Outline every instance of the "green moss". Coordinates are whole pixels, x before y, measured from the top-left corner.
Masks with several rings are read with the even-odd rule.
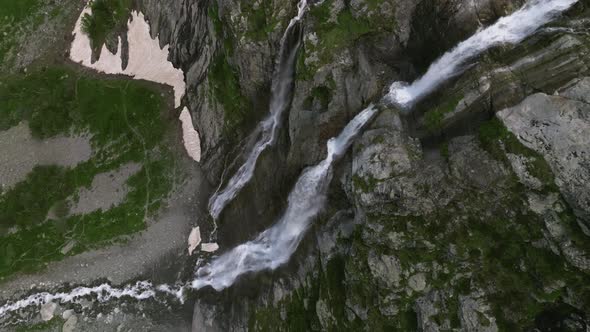
[[[317,69],[323,65],[333,62],[335,56],[339,56],[342,50],[352,45],[360,38],[379,33],[390,33],[394,30],[396,22],[390,18],[385,17],[379,8],[384,1],[380,0],[372,0],[367,2],[367,9],[368,11],[366,15],[355,15],[348,2],[345,2],[345,6],[339,11],[333,20],[332,9],[336,7],[333,0],[326,0],[317,5],[311,7],[308,15],[312,18],[313,24],[313,30],[317,36],[318,44],[306,43],[301,53],[297,68],[297,78],[305,80],[311,80]],[[303,59],[313,56],[318,60],[305,66]],[[395,7],[395,4],[390,2],[391,6]]]
[[[440,147],[441,156],[447,161],[448,161],[450,156],[449,151],[449,147],[448,142],[444,142]]]
[[[239,130],[252,108],[251,104],[242,94],[238,76],[236,71],[228,62],[223,52],[215,58],[209,69],[209,82],[214,98],[223,106],[224,112],[224,119],[225,129],[227,133],[231,133],[237,130]]]
[[[460,95],[453,96],[434,108],[426,112],[424,116],[424,121],[427,129],[432,132],[436,132],[442,128],[443,122],[445,115],[454,111],[459,103],[464,97]]]
[[[323,111],[326,111],[330,102],[332,99],[332,91],[328,86],[321,85],[312,89],[310,96],[305,99],[303,107],[306,109],[310,109],[316,100],[320,107]]]
[[[450,318],[453,326],[459,326],[456,311],[458,304],[451,301],[461,294],[470,294],[474,288],[485,288],[489,294],[487,301],[491,304],[501,330],[517,330],[530,325],[545,306],[544,301],[557,302],[570,291],[583,295],[589,292],[590,287],[581,280],[588,280],[588,276],[570,267],[561,256],[556,255],[547,248],[537,248],[531,243],[545,239],[542,232],[543,222],[536,214],[528,213],[523,199],[527,190],[516,181],[510,180],[503,185],[505,194],[499,197],[493,193],[466,191],[455,197],[454,202],[422,218],[392,216],[387,213],[367,216],[372,223],[380,223],[383,227],[379,234],[385,234],[391,231],[402,233],[407,239],[412,239],[411,246],[393,251],[373,245],[372,249],[395,255],[405,268],[420,263],[441,262],[449,272],[429,276],[428,285],[434,289],[448,290],[454,293],[445,306],[449,309],[439,319]],[[566,283],[566,287],[546,291],[547,286],[555,285],[559,282]],[[449,256],[447,248],[451,243],[458,254]],[[347,274],[363,274],[361,267],[359,271],[347,269]],[[470,273],[468,278],[455,279],[464,272]],[[424,241],[429,242],[433,249],[419,245]],[[381,210],[386,211],[391,207],[384,206]],[[368,289],[364,289],[365,294],[370,294]],[[575,225],[574,218],[570,224]]]
[[[15,332],[24,332],[43,331],[47,332],[48,331],[60,331],[64,323],[64,320],[60,318],[54,318],[46,322],[42,322],[38,323],[28,326],[20,326],[16,327]]]
[[[475,272],[472,277],[475,282],[482,287],[494,290],[488,298],[494,309],[494,316],[502,321],[501,327],[509,329],[530,324],[543,307],[538,298],[548,298],[543,287],[557,281],[567,279],[576,274],[570,274],[562,259],[547,249],[536,248],[530,243],[544,236],[537,231],[542,223],[535,215],[524,215],[513,219],[505,219],[498,216],[492,216],[487,220],[480,221],[473,217],[467,223],[463,232],[468,233],[453,237],[453,242],[461,252],[476,252],[468,256],[475,268],[470,270]],[[511,319],[504,319],[509,311],[511,315]],[[558,297],[554,292],[551,297]]]
[[[330,305],[331,313],[335,317],[336,323],[342,324],[346,321],[345,310],[346,295],[345,290],[346,290],[344,282],[345,278],[345,260],[341,257],[337,256],[329,260],[326,266],[326,270],[325,275],[322,275],[323,279],[323,286],[320,291],[320,296],[327,301],[325,302]]]
[[[131,0],[91,0],[89,4],[92,12],[85,14],[82,18],[82,31],[87,34],[91,42],[92,48],[96,51],[100,50],[102,46],[105,42],[109,34],[122,27],[126,24],[131,8]]]
[[[401,313],[399,316],[399,324],[400,328],[399,331],[407,331],[409,332],[418,331],[418,320],[417,315],[413,308],[409,308]]]
[[[209,4],[208,13],[208,15],[211,19],[213,23],[214,30],[217,36],[223,36],[224,26],[222,21],[221,20],[218,7],[217,2],[214,1]]]
[[[242,13],[246,18],[248,22],[248,29],[245,33],[245,37],[256,41],[260,41],[268,39],[268,35],[277,27],[280,22],[274,12],[272,6],[273,4],[271,0],[262,0],[256,3],[257,7],[254,6],[254,2],[243,2],[241,5]]]
[[[362,36],[371,32],[371,27],[368,20],[361,18],[355,18],[349,8],[346,8],[339,13],[335,22],[329,22],[330,15],[331,1],[326,1],[321,4],[313,7],[310,11],[310,15],[314,16],[319,23],[315,31],[320,42],[320,61],[325,62],[330,61],[333,55],[344,47],[347,47]]]
[[[506,153],[516,154],[524,157],[528,159],[527,168],[528,173],[542,182],[544,186],[542,192],[556,192],[558,191],[552,170],[548,164],[540,154],[535,151],[524,146],[496,117],[492,119],[480,127],[478,136],[482,147],[492,154],[493,157],[508,164]]]
[[[330,10],[334,1],[328,0],[320,4],[310,8],[309,15],[313,17],[315,22],[314,31],[316,33],[319,43],[315,45],[308,43],[304,45],[297,68],[297,74],[299,79],[310,79],[313,75],[318,67],[333,60],[334,56],[338,55],[341,50],[351,45],[360,38],[375,31],[375,29],[367,18],[362,17],[356,18],[352,13],[350,8],[346,7],[339,12],[335,21],[330,21]],[[306,66],[303,61],[307,55],[315,54],[319,57],[319,62]]]
[[[313,89],[312,88],[311,95],[317,100],[318,100],[322,108],[323,109],[327,109],[328,105],[332,98],[332,90],[329,88],[325,86],[320,86]]]
[[[302,287],[294,291],[288,296],[279,302],[276,307],[272,306],[257,308],[252,311],[248,324],[249,331],[294,331],[298,332],[315,331],[319,331],[319,321],[315,312],[315,304],[317,300],[317,288],[318,286],[317,279],[313,279],[311,287]],[[306,300],[308,304],[305,304]]]
[[[357,188],[366,193],[371,192],[373,191],[378,182],[379,181],[371,176],[367,177],[369,178],[364,178],[357,175],[353,175],[352,182],[353,180],[353,185],[356,189]]]
[[[280,331],[283,330],[279,328],[283,323],[280,318],[280,314],[279,310],[271,307],[266,307],[262,308],[258,308],[255,310],[253,310],[248,322],[248,331]]]
[[[590,241],[588,241],[588,237],[581,228],[577,220],[577,217],[571,207],[562,199],[560,203],[563,207],[563,211],[559,212],[558,215],[561,223],[565,228],[570,239],[575,247],[582,250],[587,253],[590,253]]]
[[[211,19],[216,36],[218,38],[223,41],[223,51],[229,56],[233,55],[234,48],[234,44],[235,40],[234,35],[231,30],[226,24],[227,20],[223,17],[219,11],[219,8],[216,2],[210,2],[208,10],[208,15]]]

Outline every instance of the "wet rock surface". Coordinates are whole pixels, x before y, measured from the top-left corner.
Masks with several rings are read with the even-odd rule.
[[[518,279],[521,292],[551,294],[551,289],[564,293],[562,300],[582,309],[588,304],[569,286],[549,287],[564,280],[585,280],[583,237],[574,241],[572,235],[583,216],[582,202],[566,195],[564,183],[573,183],[579,172],[554,160],[563,160],[556,150],[539,149],[506,122],[502,122],[531,153],[502,147],[509,144],[499,139],[491,148],[478,132],[481,125],[508,107],[516,107],[531,94],[542,90],[548,99],[570,99],[584,104],[586,80],[574,85],[567,83],[587,72],[585,34],[543,31],[519,46],[490,51],[463,75],[419,106],[417,115],[409,116],[387,109],[358,139],[349,158],[342,163],[330,195],[330,203],[306,244],[287,268],[289,277],[279,272],[272,282],[267,276],[247,277],[235,287],[244,289],[260,283],[248,296],[224,294],[195,305],[194,330],[262,330],[302,324],[307,330],[352,329],[396,329],[495,331],[517,326],[529,326],[534,319],[515,307],[511,313],[502,302],[511,297],[501,276],[482,274],[503,265],[501,273]],[[521,1],[436,2],[384,1],[376,7],[366,1],[343,2],[327,2],[325,22],[338,22],[339,16],[351,9],[354,18],[396,21],[394,32],[377,30],[364,34],[342,48],[326,49],[322,21],[311,11],[304,23],[304,41],[291,110],[283,128],[289,134],[262,159],[253,182],[222,217],[227,223],[257,215],[256,226],[239,228],[245,240],[270,223],[280,209],[257,204],[278,191],[267,190],[276,177],[295,177],[303,167],[316,163],[325,153],[325,140],[338,133],[345,123],[369,101],[378,98],[391,80],[410,80],[437,55],[478,29],[519,8]],[[174,36],[174,30],[200,31],[201,37],[197,42],[170,36],[175,61],[192,71],[187,83],[195,85],[197,93],[187,99],[196,118],[196,126],[204,130],[204,158],[214,183],[221,168],[220,150],[229,151],[221,119],[225,106],[205,93],[210,77],[204,69],[225,49],[220,41],[228,35],[215,30],[215,18],[205,14],[205,8],[188,2],[168,9],[144,0],[150,23],[162,34]],[[259,98],[269,83],[282,29],[294,6],[276,1],[262,5],[278,16],[280,22],[262,39],[246,34],[231,40],[235,52],[226,59],[236,70],[244,97]],[[246,31],[252,27],[247,9],[226,1],[217,3],[218,17],[230,20]],[[568,268],[561,278],[548,272],[542,279],[543,287],[532,286],[529,271],[539,271],[549,256]],[[505,253],[494,256],[504,242],[523,243],[516,248],[545,257],[519,260]],[[438,126],[429,129],[423,115],[433,110],[432,105],[450,109]],[[547,161],[558,185],[546,193],[550,180],[531,170],[531,165]],[[556,212],[554,204],[565,205],[549,230],[546,211]],[[333,220],[352,220],[349,231],[335,230]],[[521,306],[544,307],[543,300],[520,299]],[[565,109],[560,105],[543,105],[559,118]],[[218,238],[233,237],[231,225],[221,229]],[[256,106],[250,118],[259,120],[266,108]],[[280,171],[271,167],[279,162],[288,166]],[[311,263],[301,264],[301,257],[311,255]],[[353,217],[343,218],[343,210],[353,211]],[[580,134],[578,147],[588,149]],[[282,181],[279,186],[288,190],[290,181]],[[417,52],[428,53],[431,58],[417,56]],[[245,301],[231,305],[236,296]],[[423,52],[430,45],[439,51]],[[272,294],[256,289],[273,288]],[[579,187],[577,192],[583,196],[586,188]],[[173,23],[169,15],[182,17]],[[446,44],[433,43],[433,39],[444,40]],[[576,214],[566,212],[570,204]],[[528,124],[523,134],[535,127]],[[566,18],[555,25],[567,25]]]

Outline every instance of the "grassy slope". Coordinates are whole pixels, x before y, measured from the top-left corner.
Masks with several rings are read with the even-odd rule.
[[[38,11],[42,3],[42,0],[20,0],[16,1],[12,0],[0,0],[0,62],[5,61],[6,54],[14,45],[14,34],[18,33],[19,30],[22,29],[21,24],[26,22],[29,25],[35,25],[40,23],[41,15],[29,15]]]
[[[93,155],[91,159],[72,168],[49,166],[36,167],[26,179],[0,196],[0,229],[17,226],[20,231],[2,238],[0,249],[0,276],[5,276],[20,270],[28,270],[37,267],[40,262],[63,258],[60,249],[71,240],[78,242],[72,253],[79,252],[94,245],[107,243],[116,236],[135,232],[144,228],[144,215],[155,211],[171,187],[171,180],[167,175],[173,163],[171,153],[164,142],[167,128],[161,113],[164,102],[158,93],[139,82],[120,80],[101,80],[82,75],[65,68],[53,68],[29,74],[5,77],[0,93],[8,98],[0,99],[0,116],[4,130],[22,120],[27,120],[35,137],[44,138],[67,132],[83,132],[92,134]],[[142,163],[144,168],[128,180],[131,190],[123,204],[107,211],[98,211],[88,215],[64,217],[45,222],[45,216],[52,207],[67,211],[63,205],[66,198],[75,194],[80,188],[89,186],[96,174],[116,169],[123,164],[132,161]]]
[[[91,159],[74,167],[37,166],[26,179],[0,195],[0,280],[18,271],[29,271],[44,267],[45,262],[62,259],[61,249],[70,242],[76,244],[67,255],[75,254],[93,247],[107,244],[119,236],[136,232],[145,228],[144,216],[155,212],[172,187],[170,171],[174,164],[174,156],[167,143],[170,126],[163,117],[163,109],[166,105],[161,95],[153,87],[141,82],[109,79],[99,79],[66,67],[42,64],[56,62],[49,58],[41,60],[41,64],[29,68],[28,73],[0,73],[0,130],[6,130],[24,120],[28,122],[34,137],[42,139],[62,134],[80,133],[92,135],[93,154]],[[97,211],[87,215],[68,217],[67,199],[75,196],[81,188],[90,186],[95,175],[116,169],[127,162],[140,162],[144,167],[127,181],[130,191],[122,204],[107,211]],[[7,64],[15,50],[16,42],[45,20],[59,19],[60,15],[43,14],[48,10],[68,11],[71,7],[58,8],[43,0],[0,0],[0,59]],[[46,216],[52,208],[58,220],[46,220]],[[128,2],[114,1],[124,5]]]
[[[170,141],[172,126],[167,115],[169,106],[153,84],[128,80],[110,79],[54,64],[64,62],[58,58],[64,52],[48,49],[53,48],[65,49],[66,45],[39,45],[40,58],[25,70],[12,68],[16,53],[22,51],[18,42],[30,38],[44,21],[60,29],[66,25],[64,19],[75,16],[76,1],[30,0],[0,0],[0,131],[8,129],[23,120],[27,121],[35,137],[41,139],[69,133],[83,133],[92,135],[93,154],[90,160],[71,168],[52,166],[37,167],[25,180],[6,192],[0,191],[0,282],[16,272],[34,272],[44,268],[48,262],[65,258],[60,249],[71,242],[76,244],[67,255],[74,255],[83,251],[127,239],[119,236],[134,233],[145,228],[145,216],[155,214],[172,188],[173,174],[177,175],[175,152]],[[107,211],[97,211],[87,215],[65,217],[69,210],[64,198],[70,196],[76,198],[79,189],[89,186],[96,174],[112,170],[129,161],[141,163],[143,168],[127,181],[129,192],[122,204]],[[60,330],[64,322],[59,316],[50,321],[28,326],[15,327],[17,331],[35,331]],[[56,220],[44,220],[50,208],[57,214]],[[9,234],[4,231],[8,228],[19,231]],[[71,31],[63,31],[64,37]]]

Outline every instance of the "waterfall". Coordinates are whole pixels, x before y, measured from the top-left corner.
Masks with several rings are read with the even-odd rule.
[[[259,157],[267,148],[275,143],[283,114],[288,108],[291,102],[294,81],[296,56],[301,42],[301,29],[299,23],[307,9],[307,0],[301,0],[298,6],[298,14],[290,22],[282,38],[278,64],[277,69],[274,74],[271,90],[270,113],[267,118],[262,121],[259,126],[260,134],[258,140],[249,154],[246,160],[236,173],[228,182],[224,190],[215,193],[209,200],[209,210],[212,217],[216,220],[224,208],[251,179],[253,176],[256,164]]]
[[[579,0],[531,0],[517,11],[510,15],[499,19],[496,23],[478,32],[446,53],[433,63],[422,77],[409,85],[404,82],[396,82],[391,85],[389,92],[386,96],[387,100],[405,109],[409,108],[417,101],[434,90],[443,82],[461,73],[463,65],[469,60],[494,46],[505,44],[514,44],[518,43],[544,25],[575,4]]]
[[[268,269],[272,270],[287,262],[298,246],[313,220],[321,210],[325,202],[327,190],[332,177],[332,170],[334,162],[340,158],[351,144],[353,139],[363,127],[377,112],[377,108],[371,105],[355,117],[344,129],[338,137],[330,139],[327,144],[328,152],[326,158],[317,165],[304,170],[289,196],[287,209],[275,225],[263,232],[253,240],[238,246],[212,261],[209,265],[201,268],[197,272],[197,277],[192,283],[191,287],[197,289],[207,286],[211,286],[218,291],[231,286],[240,275],[250,272],[255,272]]]
[[[352,120],[344,129],[338,137],[330,139],[327,144],[328,152],[326,158],[316,166],[304,170],[288,198],[288,206],[284,214],[275,225],[262,233],[254,240],[238,246],[214,260],[208,265],[199,269],[196,278],[187,284],[173,286],[164,284],[156,286],[148,281],[140,281],[133,285],[118,288],[105,284],[93,287],[79,287],[67,292],[48,293],[48,292],[37,293],[15,302],[9,302],[0,307],[0,318],[28,307],[38,306],[55,301],[62,303],[72,303],[89,296],[95,296],[99,303],[126,297],[138,300],[145,300],[164,295],[183,302],[185,288],[199,289],[208,286],[221,290],[232,285],[239,276],[248,272],[255,272],[267,269],[274,269],[287,262],[298,246],[311,223],[323,207],[328,187],[332,177],[332,165],[345,153],[354,138],[364,126],[377,112],[377,108],[371,105]]]
[[[0,318],[32,306],[39,306],[52,301],[67,303],[75,302],[84,297],[95,296],[100,302],[127,297],[144,300],[161,296],[170,296],[182,302],[184,290],[188,288],[197,289],[209,286],[219,291],[232,285],[238,277],[246,273],[274,269],[287,262],[300,243],[306,231],[325,203],[327,189],[331,180],[333,164],[341,157],[364,126],[377,112],[377,108],[371,105],[355,117],[344,129],[338,137],[329,140],[327,158],[315,166],[304,170],[289,196],[287,209],[275,225],[263,232],[253,240],[238,246],[213,260],[210,264],[199,269],[196,278],[184,285],[154,285],[146,280],[120,288],[104,284],[94,287],[78,287],[67,293],[37,293],[15,302],[9,302],[0,307]],[[512,15],[501,19],[495,24],[471,37],[433,63],[425,75],[411,85],[405,85],[399,82],[393,83],[389,93],[382,99],[406,106],[433,90],[445,80],[459,73],[464,62],[492,46],[503,43],[517,43],[559,14],[572,6],[578,0],[533,0]],[[293,66],[280,66],[273,87],[273,100],[271,104],[271,115],[262,124],[265,133],[246,163],[231,181],[226,190],[212,198],[211,213],[216,218],[225,205],[252,176],[254,165],[261,152],[275,140],[281,114],[286,108],[293,80]],[[306,1],[302,0],[297,17],[292,20],[287,31],[291,30],[301,18],[307,5]],[[294,61],[296,46],[294,50],[282,50],[281,63]],[[231,189],[231,183],[236,183]]]

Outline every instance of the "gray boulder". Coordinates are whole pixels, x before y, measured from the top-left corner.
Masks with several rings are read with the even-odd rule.
[[[522,144],[534,150],[543,156],[550,166],[555,176],[555,180],[560,190],[579,218],[590,226],[590,104],[577,100],[583,92],[589,93],[587,78],[576,83],[556,96],[551,96],[541,93],[530,96],[517,106],[500,111],[497,115],[511,132],[513,132]]]

